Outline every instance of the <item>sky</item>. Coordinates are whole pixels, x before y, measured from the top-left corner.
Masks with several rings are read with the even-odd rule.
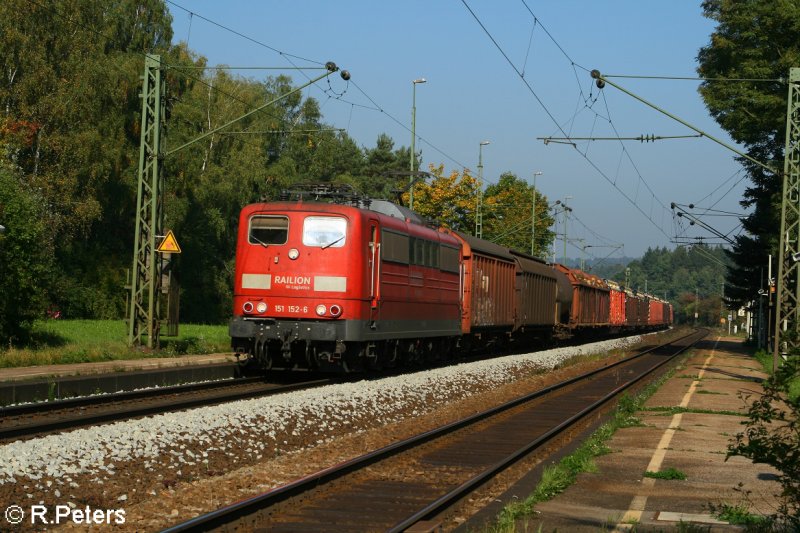
[[[412,99],[416,92],[416,148],[422,152],[422,166],[444,164],[446,172],[468,168],[475,175],[482,158],[484,183],[493,183],[506,171],[530,182],[537,171],[536,187],[552,203],[559,199],[573,209],[566,225],[568,257],[639,257],[650,247],[669,247],[702,237],[712,244],[721,241],[709,232],[675,217],[670,203],[696,206],[690,211],[722,234],[737,235],[741,230],[737,216],[745,214],[739,202],[747,182],[733,152],[706,138],[682,138],[643,142],[632,140],[574,140],[578,137],[696,136],[695,132],[609,84],[599,90],[588,73],[595,68],[605,75],[696,77],[697,51],[708,44],[715,23],[703,17],[699,0],[567,0],[540,2],[533,0],[337,0],[167,0],[173,18],[174,42],[184,41],[212,66],[251,67],[280,67],[288,70],[236,70],[237,75],[258,80],[285,73],[298,85],[320,74],[320,70],[293,70],[332,61],[351,74],[349,83],[334,75],[303,91],[320,102],[325,123],[344,129],[360,146],[373,147],[379,134],[388,133],[397,147],[410,145]],[[698,91],[699,81],[613,77],[609,80],[730,145],[735,145],[708,114]],[[543,137],[571,137],[574,144],[542,141]],[[562,235],[555,248],[560,259],[563,254]],[[421,77],[428,81],[415,86],[412,81]],[[717,217],[708,208],[728,213]],[[555,230],[563,235],[563,222]]]

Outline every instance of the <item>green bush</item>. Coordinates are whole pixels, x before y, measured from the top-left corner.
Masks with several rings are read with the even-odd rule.
[[[800,374],[800,356],[793,355],[779,367],[778,371],[763,383],[763,394],[755,399],[749,408],[745,431],[738,434],[728,448],[728,456],[738,455],[750,458],[753,462],[769,464],[779,472],[778,480],[782,488],[779,500],[778,515],[778,522],[786,524],[788,530],[800,531],[800,399],[792,393],[793,384],[798,382]]]

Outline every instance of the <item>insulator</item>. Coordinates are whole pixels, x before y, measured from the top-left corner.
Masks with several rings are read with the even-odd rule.
[[[342,79],[346,81],[348,81],[350,78],[351,77],[349,71],[345,70],[342,70],[340,74]]]
[[[334,62],[330,61],[325,64],[325,67],[328,71],[333,72],[334,72],[339,69],[338,68]]]

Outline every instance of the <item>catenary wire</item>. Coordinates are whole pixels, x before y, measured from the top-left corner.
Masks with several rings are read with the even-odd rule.
[[[299,68],[288,58],[294,58],[322,65],[325,63],[309,59],[293,54],[287,53],[208,18],[195,13],[193,14],[203,20],[218,27],[279,54],[284,57],[297,68]],[[344,103],[351,105],[351,113],[353,107],[359,107],[367,110],[376,111],[384,114],[397,124],[410,133],[410,129],[404,124],[388,112],[381,106],[358,85],[352,78],[349,83],[353,84],[375,107],[371,107],[346,100],[342,98],[336,98]],[[463,169],[467,169],[468,167],[422,136],[418,134],[415,137],[444,157],[457,165]],[[192,13],[191,11],[171,0],[166,0],[172,5],[187,12]],[[326,93],[328,92],[315,85],[317,89]]]
[[[544,103],[530,84],[521,74],[519,70],[493,36],[465,0],[461,0],[463,4],[511,67],[515,71],[534,98],[539,104],[553,123],[554,123],[565,137],[568,136],[566,132],[561,126],[547,106]],[[625,198],[666,237],[670,238],[663,228],[656,223],[632,198],[618,187],[588,156],[577,150],[580,155],[605,179],[615,187],[620,193]],[[565,57],[569,57],[565,52]]]

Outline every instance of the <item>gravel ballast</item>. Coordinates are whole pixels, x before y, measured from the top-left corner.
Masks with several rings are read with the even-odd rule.
[[[229,403],[83,429],[0,446],[0,503],[4,508],[11,504],[26,505],[37,503],[107,509],[134,504],[175,489],[179,485],[223,475],[237,469],[329,443],[344,436],[351,436],[424,415],[433,411],[556,367],[570,359],[584,355],[623,350],[641,341],[641,336],[624,338],[521,355],[515,355],[376,380],[334,385],[280,395]],[[352,456],[368,451],[350,449]]]

